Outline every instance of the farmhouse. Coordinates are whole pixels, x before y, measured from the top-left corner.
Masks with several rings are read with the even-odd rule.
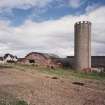
[[[2,57],[0,57],[0,64],[11,63],[16,63],[18,59],[17,56],[15,56],[11,54],[8,53],[6,54]]]
[[[4,63],[12,63],[17,62],[17,58],[18,60],[17,56],[15,56],[11,54],[8,53],[4,55],[3,60]]]
[[[4,64],[4,62],[3,57],[0,57],[0,64]]]

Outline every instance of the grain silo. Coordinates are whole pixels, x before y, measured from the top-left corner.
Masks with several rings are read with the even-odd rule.
[[[75,52],[74,56],[75,54],[75,69],[77,70],[81,70],[89,68],[91,68],[91,23],[87,21],[82,21],[84,22],[79,22],[75,23],[75,49],[74,54]]]

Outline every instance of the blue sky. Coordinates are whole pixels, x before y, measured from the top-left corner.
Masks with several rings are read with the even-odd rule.
[[[88,20],[92,22],[93,22],[93,36],[92,47],[93,49],[92,54],[95,55],[105,55],[105,49],[101,48],[105,45],[105,40],[103,40],[103,39],[105,32],[104,23],[105,14],[104,16],[105,8],[105,0],[42,0],[44,1],[38,0],[1,0],[0,5],[0,38],[1,40],[0,45],[0,49],[2,50],[0,53],[1,55],[8,52],[12,53],[16,55],[23,56],[27,53],[31,51],[47,52],[52,53],[56,53],[61,56],[73,55],[74,51],[73,46],[74,48],[73,42],[74,38],[73,27],[75,22],[81,20]],[[63,42],[60,44],[56,42],[61,41]],[[104,26],[100,29],[99,25],[100,25]],[[101,33],[100,38],[98,33]],[[55,42],[51,40],[54,38]]]
[[[70,1],[70,0],[57,0],[53,0],[46,5],[41,7],[35,6],[31,6],[24,8],[21,7],[23,6],[18,7],[18,6],[10,8],[8,8],[8,5],[3,11],[3,8],[0,9],[2,9],[0,13],[0,19],[3,20],[8,20],[12,23],[10,24],[15,26],[23,24],[23,23],[25,20],[30,19],[34,21],[37,21],[38,22],[47,20],[58,19],[66,15],[80,15],[85,13],[86,12],[86,8],[89,6],[95,6],[95,5],[97,6],[92,9],[95,9],[103,5],[105,5],[105,0],[71,0],[72,1],[73,1],[75,2],[70,4]],[[77,3],[76,5],[76,1],[79,1],[78,5]],[[29,5],[28,3],[26,6]],[[24,1],[25,3],[25,0]]]

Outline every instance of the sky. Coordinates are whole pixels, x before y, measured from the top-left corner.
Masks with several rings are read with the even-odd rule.
[[[105,0],[0,0],[0,56],[2,56],[6,53],[10,53],[18,56],[19,57],[23,57],[30,52],[34,52],[51,53],[56,54],[61,57],[71,56],[74,55],[74,24],[79,21],[90,21],[92,24],[92,52],[91,50],[92,55],[105,55]]]

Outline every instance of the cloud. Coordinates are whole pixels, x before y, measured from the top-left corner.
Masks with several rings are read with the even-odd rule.
[[[88,1],[86,0],[69,0],[69,3],[70,7],[75,8],[77,8],[84,4],[84,3]]]
[[[75,22],[84,20],[88,20],[92,22],[92,54],[97,55],[105,55],[105,48],[104,50],[105,42],[105,20],[104,22],[105,14],[105,7],[101,7],[97,9],[96,10],[89,13],[83,14],[85,15],[76,16],[68,15],[56,20],[51,20],[40,22],[36,22],[29,20],[26,21],[23,25],[16,27],[11,26],[10,27],[9,22],[3,21],[0,22],[0,52],[1,54],[9,52],[17,55],[22,56],[32,51],[45,52],[54,53],[59,55],[63,57],[69,55],[73,55],[74,53],[74,26]]]
[[[23,14],[25,13],[24,17],[23,21],[22,18],[21,19],[23,22],[25,19],[25,18],[29,18],[34,19],[35,17],[39,19],[40,21],[39,16],[39,15],[47,11],[48,7],[52,5],[51,4],[53,0],[0,0],[0,20],[8,20],[12,18],[12,19],[16,21],[19,19],[16,19],[16,16],[20,17],[19,16],[21,15],[21,11],[25,12]],[[29,13],[29,14],[27,13],[26,15],[26,11],[30,12]],[[18,10],[18,14],[17,12]]]
[[[94,9],[97,9],[101,7],[102,6],[98,3],[93,4],[95,3],[92,4],[87,6],[85,10],[87,14],[88,13],[94,11],[96,10]]]
[[[0,0],[0,7],[1,9],[10,8],[19,8],[26,9],[34,6],[35,7],[40,7],[47,6],[45,5],[49,3],[53,0]]]

